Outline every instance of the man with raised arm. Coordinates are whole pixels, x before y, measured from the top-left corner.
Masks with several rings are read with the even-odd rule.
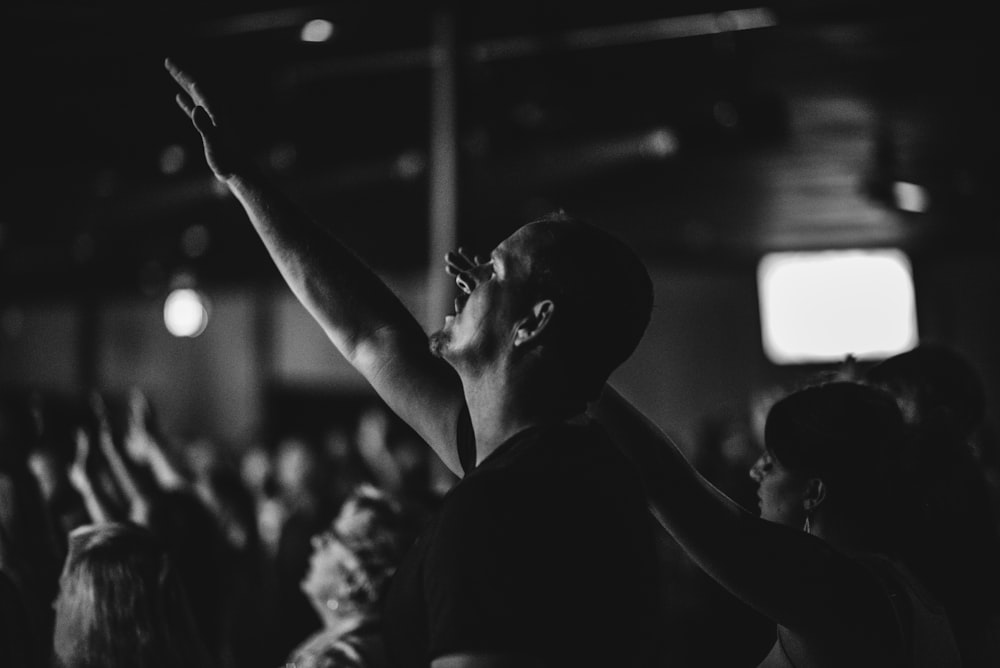
[[[202,137],[209,167],[239,200],[289,286],[349,362],[368,380],[387,405],[411,426],[462,480],[452,489],[394,577],[386,604],[386,638],[394,665],[441,668],[552,666],[648,666],[657,607],[653,538],[643,498],[631,470],[599,426],[582,417],[588,401],[597,397],[610,373],[632,353],[648,323],[652,301],[652,283],[635,253],[601,229],[560,214],[522,226],[483,259],[450,253],[447,264],[460,289],[454,313],[446,317],[442,329],[429,337],[384,283],[325,228],[308,218],[252,166],[227,135],[225,122],[195,79],[168,60],[165,66],[182,89],[176,99]]]

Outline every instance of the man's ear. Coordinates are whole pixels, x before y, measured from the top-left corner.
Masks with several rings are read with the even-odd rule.
[[[531,314],[518,322],[514,334],[513,344],[515,348],[535,340],[551,322],[555,311],[555,305],[553,301],[546,299],[535,303],[531,310]]]
[[[810,478],[807,482],[802,501],[804,509],[808,512],[813,512],[822,504],[826,497],[826,489],[825,484],[820,478]]]

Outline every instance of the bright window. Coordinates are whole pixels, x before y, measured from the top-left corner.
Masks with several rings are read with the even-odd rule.
[[[910,349],[918,342],[917,323],[911,266],[906,255],[897,249],[874,249],[770,253],[760,260],[757,277],[764,352],[771,361],[782,364],[836,362],[850,354],[859,359],[884,357]]]

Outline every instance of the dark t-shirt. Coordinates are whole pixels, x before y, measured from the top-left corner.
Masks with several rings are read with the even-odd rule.
[[[548,666],[594,667],[647,665],[652,655],[652,637],[657,610],[657,584],[652,529],[639,486],[627,463],[598,425],[555,424],[526,429],[501,446],[453,488],[396,573],[386,604],[387,643],[393,665],[400,667],[428,666],[432,659],[454,653],[495,653],[533,655],[542,658]]]

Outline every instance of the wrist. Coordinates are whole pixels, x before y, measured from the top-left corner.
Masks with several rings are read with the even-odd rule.
[[[264,179],[263,174],[258,168],[248,161],[241,162],[232,169],[223,174],[216,172],[216,177],[223,183],[232,190],[251,189],[259,189]]]

